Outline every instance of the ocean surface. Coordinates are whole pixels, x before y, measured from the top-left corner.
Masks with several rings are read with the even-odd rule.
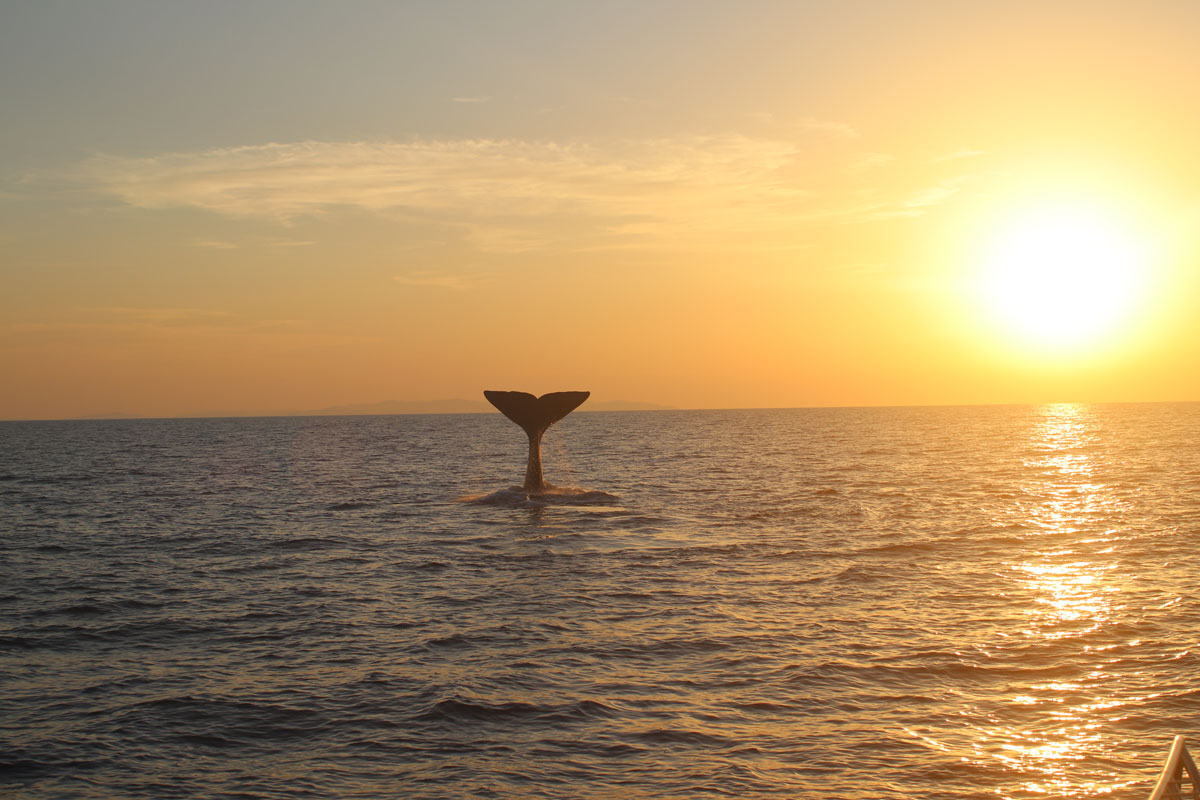
[[[1146,797],[1176,732],[1200,734],[1200,404],[580,413],[552,428],[544,447],[548,480],[577,488],[540,501],[506,490],[524,476],[525,434],[499,415],[465,415],[0,423],[0,797],[13,798],[969,798]]]

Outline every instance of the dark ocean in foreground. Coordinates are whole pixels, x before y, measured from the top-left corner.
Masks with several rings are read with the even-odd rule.
[[[544,505],[498,491],[522,479],[526,436],[500,415],[0,423],[0,796],[16,798],[1144,798],[1176,732],[1200,734],[1200,404],[575,413],[550,431],[545,447],[547,478],[592,491]]]

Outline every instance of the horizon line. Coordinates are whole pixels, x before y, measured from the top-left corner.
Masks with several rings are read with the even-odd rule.
[[[1137,405],[1165,405],[1198,404],[1200,400],[1187,400],[1072,401],[973,403],[852,404],[842,405],[693,407],[660,407],[644,409],[580,409],[574,413],[661,413],[707,411],[771,411],[804,410],[930,408],[1015,407]],[[384,413],[363,412],[337,413],[264,413],[163,416],[116,415],[110,416],[100,415],[65,417],[44,417],[0,418],[0,423],[23,422],[107,422],[166,420],[203,420],[325,418],[372,416],[443,416],[492,415],[501,413],[493,408],[468,411],[419,411]]]

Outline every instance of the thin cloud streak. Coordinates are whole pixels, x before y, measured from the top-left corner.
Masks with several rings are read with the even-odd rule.
[[[927,195],[914,206],[911,187],[902,195],[867,208],[844,195],[805,186],[807,174],[828,169],[829,147],[844,149],[836,154],[844,174],[861,173],[864,160],[880,162],[880,154],[790,140],[727,135],[663,139],[559,142],[479,139],[390,142],[320,142],[278,143],[138,158],[98,155],[83,163],[72,178],[134,207],[144,209],[193,208],[237,218],[266,218],[287,226],[299,218],[355,209],[457,228],[477,249],[493,252],[521,252],[537,248],[602,249],[713,242],[734,237],[744,246],[776,247],[780,236],[794,236],[798,223],[833,218],[858,222],[892,209],[908,215],[948,197],[951,192]],[[858,131],[843,123],[806,119],[798,125],[817,140],[831,132],[844,139],[859,137]]]
[[[858,139],[861,135],[857,128],[845,122],[815,118],[810,117],[804,119],[797,123],[797,127],[807,130],[818,131],[835,134],[850,139]]]
[[[232,318],[233,314],[226,310],[182,307],[101,307],[93,310],[105,316],[115,317],[132,322],[163,325],[210,324],[215,321],[223,321]]]
[[[393,280],[398,284],[417,287],[431,287],[459,291],[471,290],[477,288],[486,282],[487,276],[476,274],[453,274],[427,270],[421,270],[394,276]]]
[[[961,148],[961,149],[935,157],[932,161],[939,162],[952,161],[978,157],[986,155],[986,151],[968,148]]]
[[[13,335],[43,335],[74,332],[144,335],[149,332],[183,334],[224,333],[240,335],[287,336],[315,336],[310,321],[302,319],[267,318],[263,319],[250,317],[219,309],[176,307],[131,307],[107,306],[76,309],[71,319],[48,321],[23,321],[6,324],[2,329]]]

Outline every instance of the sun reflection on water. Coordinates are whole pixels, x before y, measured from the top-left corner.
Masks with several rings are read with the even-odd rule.
[[[1076,636],[1098,629],[1112,617],[1118,588],[1113,573],[1116,565],[1110,557],[1112,548],[1096,548],[1113,532],[1095,527],[1097,512],[1109,512],[1116,503],[1107,486],[1096,480],[1098,449],[1086,407],[1075,405],[1046,406],[1030,440],[1032,454],[1024,464],[1031,477],[1024,491],[1038,501],[1027,508],[1026,525],[1046,538],[1040,543],[1035,536],[1027,558],[1012,565],[1016,577],[1037,604],[1026,613],[1031,626],[1024,632],[1028,636],[1055,639]]]
[[[1084,766],[1104,756],[1112,744],[1106,740],[1104,727],[1127,701],[1114,696],[1114,680],[1094,654],[1112,645],[1103,640],[1120,611],[1123,582],[1113,552],[1120,533],[1110,524],[1121,503],[1102,479],[1104,452],[1093,413],[1084,405],[1045,406],[1032,428],[1023,465],[1024,480],[1020,523],[1025,530],[1026,550],[1007,566],[1014,599],[1024,600],[1024,620],[1020,630],[1010,633],[999,647],[1003,658],[1019,670],[1053,678],[1013,682],[1004,701],[1013,712],[993,714],[976,731],[975,753],[979,759],[996,759],[1019,776],[1005,798],[1050,794],[1066,798],[1110,794],[1129,783]]]

